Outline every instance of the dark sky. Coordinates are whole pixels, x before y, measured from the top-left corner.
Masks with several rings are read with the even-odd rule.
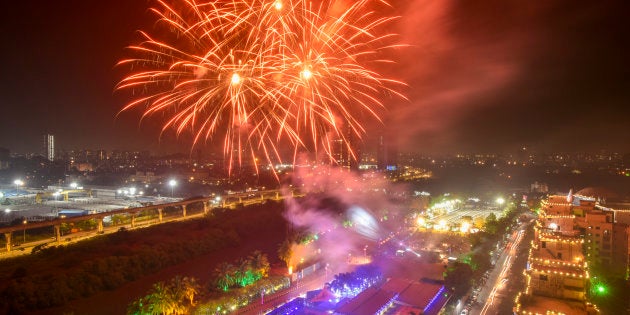
[[[389,110],[385,117],[385,126],[397,135],[402,149],[428,153],[443,152],[512,152],[523,146],[542,151],[576,151],[605,149],[624,153],[630,151],[630,82],[630,6],[627,1],[577,1],[561,0],[539,1],[496,0],[474,1],[421,1],[397,0],[392,2],[402,17],[393,28],[410,47],[399,50],[394,58],[398,63],[392,75],[407,82],[409,101],[385,100]],[[115,116],[126,100],[123,94],[114,91],[114,86],[125,74],[113,66],[126,55],[124,47],[137,41],[136,29],[151,29],[153,16],[147,12],[150,2],[146,0],[97,0],[21,1],[12,0],[2,3],[3,15],[0,24],[2,69],[0,73],[0,146],[15,152],[39,152],[44,133],[56,134],[58,148],[66,150],[88,148],[152,150],[158,152],[187,151],[191,141],[168,134],[159,139],[159,122],[152,119],[139,124],[139,112],[130,112]]]

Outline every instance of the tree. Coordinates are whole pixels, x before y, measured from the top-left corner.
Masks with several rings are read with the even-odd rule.
[[[496,215],[492,212],[486,217],[486,222],[493,221],[497,222],[497,218]]]
[[[250,259],[241,259],[236,270],[234,274],[234,283],[244,287],[254,282],[255,281],[254,276],[252,270],[252,265]]]
[[[461,296],[470,288],[473,271],[470,265],[465,263],[455,262],[448,267],[446,272],[445,285],[450,288],[454,291],[455,296]]]
[[[144,298],[144,300],[149,313],[153,315],[171,314],[175,312],[178,308],[175,301],[171,291],[163,282],[159,282],[155,284],[154,283],[152,291]]]
[[[284,261],[288,268],[289,267],[290,267],[291,260],[293,252],[292,251],[292,244],[293,243],[288,240],[286,240],[282,243],[281,243],[278,249],[278,257],[283,261]]]
[[[496,233],[498,229],[498,222],[495,214],[494,213],[490,213],[486,218],[485,224],[484,227],[486,231],[490,234],[496,234]]]
[[[119,224],[121,224],[125,221],[126,217],[124,215],[120,214],[115,214],[111,216],[111,220],[114,227],[115,226]]]
[[[235,268],[233,265],[226,262],[224,262],[216,267],[215,272],[215,277],[217,286],[220,290],[227,291],[230,287],[234,285],[235,281],[233,276],[235,272]]]
[[[473,224],[476,228],[481,229],[484,227],[485,221],[483,217],[479,216],[475,218],[474,217]]]
[[[177,276],[171,280],[170,286],[174,296],[181,304],[185,300],[187,300],[191,306],[194,306],[194,298],[198,293],[199,295],[200,287],[195,278],[191,277],[185,277]]]
[[[153,288],[146,296],[139,299],[130,304],[126,314],[140,315],[149,314],[161,315],[180,314],[188,314],[189,310],[186,304],[194,305],[194,297],[199,291],[199,286],[195,278],[176,276],[166,285],[162,282],[155,283]]]
[[[185,288],[184,295],[188,300],[191,306],[195,305],[194,299],[196,295],[198,295],[201,289],[201,287],[197,281],[196,278],[191,277],[189,278],[184,278],[185,280]]]
[[[130,315],[137,315],[146,314],[146,302],[144,297],[141,297],[130,304],[127,309],[127,314]]]
[[[249,260],[250,260],[255,271],[259,274],[261,278],[265,278],[269,276],[268,275],[270,269],[270,265],[267,256],[260,251],[259,250],[255,251],[249,256]]]

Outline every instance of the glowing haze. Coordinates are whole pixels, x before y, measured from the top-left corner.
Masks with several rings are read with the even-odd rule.
[[[296,266],[302,259],[309,260],[315,256],[324,263],[330,264],[330,269],[336,271],[347,265],[348,257],[363,257],[365,246],[375,246],[378,240],[385,238],[389,232],[379,224],[382,219],[393,219],[398,215],[400,206],[390,201],[394,188],[384,178],[364,176],[335,167],[318,167],[311,168],[297,169],[293,178],[293,186],[298,188],[307,195],[299,200],[288,198],[287,203],[285,217],[296,228],[320,236],[316,242],[306,245],[297,245],[293,247],[292,265]]]
[[[402,96],[395,90],[403,83],[383,76],[377,70],[377,65],[391,63],[384,53],[397,46],[395,35],[385,30],[395,18],[379,14],[379,8],[389,4],[381,0],[343,1],[328,0],[318,1],[299,0],[211,1],[172,0],[159,2],[152,10],[158,18],[155,30],[140,33],[143,41],[129,48],[132,56],[118,64],[129,66],[130,72],[118,85],[118,89],[130,90],[136,98],[122,110],[138,109],[143,111],[143,118],[159,113],[165,118],[162,131],[175,130],[178,135],[188,131],[194,136],[193,144],[210,139],[221,138],[230,169],[246,159],[256,166],[259,157],[270,162],[282,160],[278,143],[287,143],[295,155],[302,149],[331,153],[330,133],[343,140],[349,151],[353,150],[350,139],[363,137],[365,121],[379,120],[379,113],[384,107],[382,97],[394,95]]]

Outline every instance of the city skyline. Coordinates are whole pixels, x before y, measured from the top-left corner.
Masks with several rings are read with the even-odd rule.
[[[457,5],[439,1],[428,3],[393,1],[393,7],[401,17],[393,29],[409,47],[400,49],[391,72],[409,85],[405,93],[410,101],[384,100],[389,110],[383,117],[383,126],[370,130],[365,140],[369,142],[377,137],[380,129],[392,129],[403,151],[428,152],[513,152],[523,146],[542,151],[594,151],[602,149],[624,153],[630,151],[630,133],[626,131],[624,118],[629,110],[625,105],[630,98],[624,73],[628,68],[628,62],[624,57],[629,44],[622,36],[628,22],[623,19],[628,4],[612,1],[593,3],[571,3],[565,0],[542,4],[493,2]],[[119,1],[94,4],[71,0],[63,3],[26,4],[17,2],[9,5],[10,15],[1,23],[2,35],[9,44],[0,54],[7,64],[1,76],[2,86],[0,101],[5,112],[0,117],[0,145],[18,153],[39,152],[43,134],[55,134],[56,147],[63,150],[100,147],[109,150],[148,150],[156,152],[190,152],[191,138],[183,134],[177,140],[171,132],[159,138],[160,122],[155,120],[140,121],[138,112],[116,115],[128,99],[112,90],[123,75],[114,65],[125,56],[125,47],[137,41],[136,30],[150,28],[152,17],[145,1]]]

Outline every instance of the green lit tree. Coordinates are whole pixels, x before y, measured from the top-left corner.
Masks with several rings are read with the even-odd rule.
[[[130,304],[127,309],[127,314],[130,315],[143,315],[149,313],[146,311],[147,307],[145,307],[146,303],[146,302],[143,296]]]
[[[235,268],[233,265],[226,262],[223,262],[216,267],[214,272],[216,281],[217,288],[221,290],[226,291],[235,284],[234,273],[235,275]]]
[[[241,259],[237,268],[234,275],[235,281],[239,286],[244,287],[254,282],[255,280],[252,271],[251,261],[248,259]]]

